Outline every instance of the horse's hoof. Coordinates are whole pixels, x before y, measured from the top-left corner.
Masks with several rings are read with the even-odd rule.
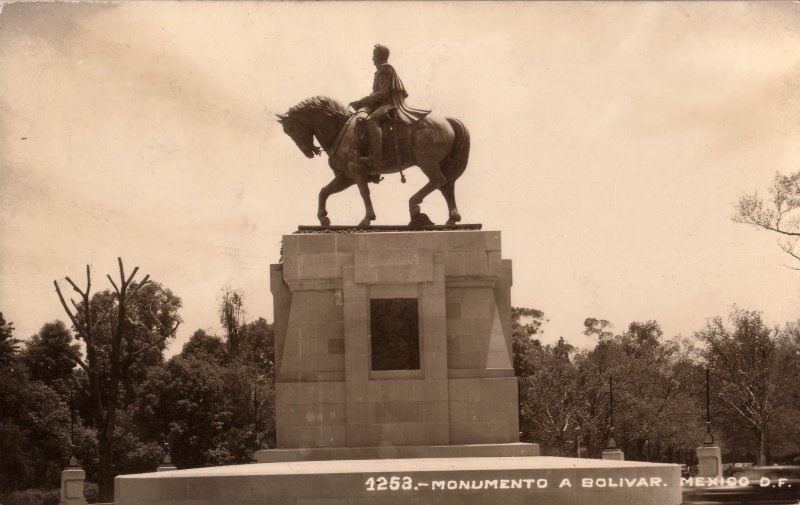
[[[320,225],[324,227],[326,227],[330,226],[331,222],[329,218],[327,217],[325,217],[320,219]]]
[[[430,226],[433,226],[434,224],[426,214],[422,213],[417,214],[413,215],[409,224],[409,227],[413,229],[419,229]]]
[[[369,228],[371,224],[371,222],[370,220],[365,218],[357,225],[357,228],[362,229]]]

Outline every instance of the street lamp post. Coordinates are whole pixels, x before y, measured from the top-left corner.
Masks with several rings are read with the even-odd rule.
[[[707,366],[705,370],[706,388],[706,433],[703,439],[703,446],[697,447],[696,451],[698,462],[698,477],[710,477],[712,478],[721,477],[722,473],[721,466],[721,451],[719,447],[714,445],[714,438],[711,432],[710,407],[710,372]]]
[[[609,376],[609,406],[610,428],[610,435],[609,439],[607,443],[606,449],[617,449],[616,442],[614,438],[614,419],[613,396],[613,378]]]
[[[708,446],[714,446],[714,439],[713,435],[711,431],[710,408],[710,374],[709,369],[707,366],[705,370],[706,386],[706,425],[707,431],[704,437],[703,441],[703,445]]]
[[[610,435],[605,449],[602,454],[602,458],[606,460],[624,460],[624,454],[621,450],[617,448],[616,442],[614,438],[613,405],[613,378],[609,375],[609,410],[610,430],[609,428]]]

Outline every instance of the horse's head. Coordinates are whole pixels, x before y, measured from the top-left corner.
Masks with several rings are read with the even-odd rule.
[[[316,96],[307,99],[290,108],[286,114],[277,114],[278,120],[282,124],[284,132],[292,138],[300,150],[309,158],[321,154],[320,148],[314,145],[314,136],[317,135],[317,139],[322,145],[326,141],[330,145],[333,141],[336,134],[344,124],[349,115],[348,109],[329,97]]]
[[[298,114],[290,110],[287,114],[277,114],[278,120],[281,124],[285,133],[290,136],[297,146],[306,157],[310,159],[316,155],[320,155],[320,148],[314,145],[314,137],[312,127]]]

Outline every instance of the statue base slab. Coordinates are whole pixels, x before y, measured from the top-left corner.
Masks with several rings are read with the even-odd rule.
[[[698,460],[698,477],[708,477],[713,478],[722,476],[721,451],[720,447],[716,446],[701,446],[696,448],[696,453]]]
[[[325,447],[289,449],[272,449],[256,451],[253,457],[260,463],[292,462],[298,461],[354,460],[377,459],[439,458],[474,457],[519,457],[540,456],[540,449],[539,444],[531,443],[509,443],[504,444],[445,445],[439,446],[399,446],[389,445],[373,447]]]
[[[420,231],[474,231],[482,229],[482,224],[476,223],[472,224],[436,225],[437,224],[423,226],[422,228],[417,228],[407,225],[387,225],[373,224],[367,227],[363,227],[356,225],[331,225],[327,226],[311,225],[299,225],[296,233],[341,232],[356,232],[360,233],[375,232],[397,232]]]
[[[680,470],[677,465],[555,457],[466,457],[462,458],[442,458],[312,461],[239,465],[118,476],[115,481],[115,505],[352,505],[405,505],[416,504],[439,505],[527,505],[535,503],[562,504],[589,503],[596,505],[636,504],[641,505],[677,505],[681,503]]]

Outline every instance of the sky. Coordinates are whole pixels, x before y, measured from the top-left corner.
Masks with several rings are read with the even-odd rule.
[[[593,343],[581,334],[585,317],[608,319],[619,333],[632,321],[658,320],[667,336],[692,336],[710,317],[727,314],[732,304],[763,312],[765,320],[779,325],[800,318],[800,273],[786,268],[788,261],[769,234],[731,221],[738,195],[768,186],[774,174],[800,170],[800,4],[785,2],[616,3],[129,2],[125,3],[20,3],[3,5],[0,24],[0,309],[22,339],[34,334],[45,322],[66,318],[51,283],[69,275],[81,285],[86,264],[92,265],[94,288],[105,289],[119,257],[182,297],[183,324],[169,350],[176,353],[197,328],[221,332],[216,309],[224,287],[243,291],[247,319],[273,318],[268,265],[278,261],[281,236],[316,222],[316,194],[333,177],[324,158],[306,159],[281,129],[274,115],[313,95],[328,95],[346,104],[369,93],[372,82],[371,48],[378,42],[392,49],[390,60],[406,86],[409,104],[461,119],[472,134],[469,166],[455,187],[463,222],[502,232],[503,257],[513,261],[512,303],[545,311],[543,342],[554,342],[560,335],[579,347]],[[407,224],[407,200],[425,181],[419,170],[411,169],[404,185],[393,175],[371,188],[378,224]],[[331,196],[328,208],[333,224],[356,224],[364,215],[357,189]],[[426,199],[422,209],[440,224],[447,219],[443,198],[436,192]]]

